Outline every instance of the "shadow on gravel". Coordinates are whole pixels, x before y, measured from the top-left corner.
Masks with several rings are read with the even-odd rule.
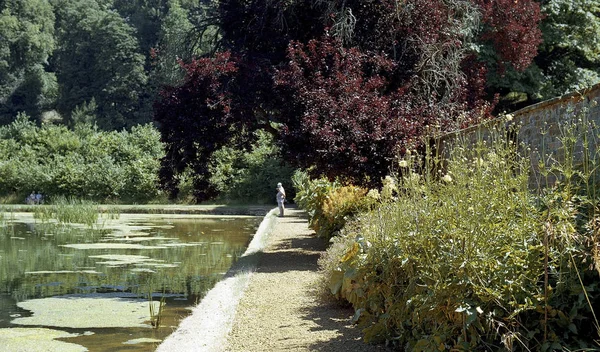
[[[319,325],[318,327],[311,329],[316,332],[320,330],[337,330],[338,336],[329,340],[315,342],[309,346],[309,351],[342,352],[350,351],[355,352],[388,351],[393,351],[383,345],[374,345],[363,342],[361,329],[357,326],[352,324],[351,320],[354,312],[351,307],[344,307],[332,300],[331,301],[321,298],[322,302],[318,307],[308,308],[303,312],[305,320],[310,320]]]
[[[326,245],[322,239],[315,237],[307,238],[296,238],[278,243],[276,247],[268,251],[258,253],[260,263],[258,272],[269,273],[278,273],[292,271],[316,271],[318,267],[317,262],[321,255],[326,250]]]
[[[354,313],[352,308],[342,306],[334,300],[330,300],[318,294],[317,281],[302,289],[310,290],[309,295],[314,295],[315,299],[305,305],[298,313],[303,321],[310,326],[309,341],[304,340],[300,343],[292,337],[276,336],[284,340],[290,339],[294,340],[287,343],[280,341],[282,346],[286,346],[285,351],[354,352],[391,351],[383,346],[365,344],[362,340],[362,334],[359,328],[350,322]],[[258,263],[256,273],[284,273],[292,271],[318,271],[318,260],[328,247],[328,242],[316,236],[307,226],[307,221],[301,212],[294,211],[285,217],[277,219],[277,227],[280,232],[269,240],[270,244],[262,251],[240,259]],[[292,328],[284,319],[279,326],[280,329]],[[328,333],[320,334],[323,330]],[[294,348],[294,344],[301,343]]]
[[[259,263],[257,271],[263,273],[279,273],[291,271],[317,271],[318,267],[317,262],[322,253],[327,249],[327,242],[321,238],[316,237],[313,231],[307,228],[305,232],[297,237],[283,239],[273,244],[273,246],[261,252],[257,253]],[[279,218],[278,221],[285,224],[307,223],[297,211],[293,215],[287,216],[283,218]]]
[[[307,253],[300,253],[291,251],[289,252],[263,253],[260,254],[260,259],[261,265],[256,271],[262,273],[280,273],[292,271],[315,271],[314,264],[310,264],[312,262],[316,263],[320,256],[320,253],[309,254]],[[287,263],[284,265],[279,264],[283,261],[291,261],[291,263]]]
[[[318,334],[319,330],[337,331],[339,335],[326,341],[319,341],[312,343],[309,347],[310,351],[340,352],[353,351],[351,352],[392,351],[382,345],[373,345],[364,343],[362,339],[362,333],[359,327],[353,325],[351,321],[354,311],[351,307],[344,307],[332,298],[328,299],[324,296],[319,295],[315,286],[313,293],[318,301],[318,305],[305,308],[301,313],[304,319],[319,325],[311,330]],[[317,260],[325,251],[329,245],[328,241],[318,237],[313,231],[308,230],[305,234],[279,242],[271,252],[262,253],[265,258],[261,260],[263,272],[281,272],[285,270],[318,270]],[[303,216],[278,219],[282,222],[293,223],[307,223],[307,217]]]
[[[362,341],[362,331],[350,321],[355,311],[350,307],[344,307],[338,302],[333,299],[328,299],[316,293],[317,287],[310,288],[320,303],[316,306],[307,307],[301,313],[304,320],[315,322],[317,327],[310,329],[317,334],[320,330],[338,331],[338,336],[327,341],[319,341],[312,343],[309,347],[310,351],[348,352],[391,351],[384,346],[367,344]],[[282,239],[260,255],[260,263],[258,271],[265,273],[276,273],[296,270],[317,271],[318,267],[317,261],[329,245],[327,241],[316,236],[314,232],[307,228],[305,232],[295,237]],[[277,219],[283,223],[293,224],[298,223],[307,223],[306,218],[295,212],[293,216]]]

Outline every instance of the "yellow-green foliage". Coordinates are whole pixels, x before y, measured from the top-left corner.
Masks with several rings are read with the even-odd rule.
[[[459,351],[489,350],[546,351],[597,347],[598,324],[592,309],[600,303],[598,272],[591,265],[591,236],[597,232],[595,202],[585,198],[588,190],[577,193],[563,184],[537,195],[528,189],[529,159],[521,155],[517,146],[506,140],[506,130],[486,142],[455,146],[443,172],[435,177],[415,177],[410,171],[397,181],[401,193],[394,201],[384,202],[348,223],[320,261],[332,294],[351,303],[356,310],[355,319],[363,324],[366,341],[387,341],[406,351]]]
[[[345,224],[349,217],[361,211],[367,210],[370,204],[369,199],[364,196],[368,193],[366,189],[354,186],[343,186],[331,190],[325,198],[322,207],[322,215],[319,219],[317,234],[323,237],[330,237],[338,232]]]
[[[293,178],[294,186],[297,192],[295,201],[299,206],[307,211],[309,215],[309,225],[320,237],[329,238],[337,234],[351,216],[361,211],[365,211],[374,204],[376,200],[372,197],[366,197],[368,190],[363,188],[350,185],[343,186],[337,181],[331,182],[324,178],[311,180],[306,173],[297,171]]]

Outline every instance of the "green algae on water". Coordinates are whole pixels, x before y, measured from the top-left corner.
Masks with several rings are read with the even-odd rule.
[[[11,320],[12,324],[31,326],[35,325],[68,328],[120,328],[135,327],[150,328],[149,319],[149,304],[151,304],[146,300],[117,298],[113,297],[108,298],[99,295],[95,296],[62,296],[24,301],[17,304],[19,307],[33,312],[32,317],[22,317]],[[152,302],[157,310],[159,302]]]
[[[2,351],[9,352],[77,352],[87,351],[88,349],[80,345],[61,341],[56,341],[55,338],[66,338],[79,336],[79,335],[57,330],[42,328],[8,328],[4,329],[0,329],[0,341],[2,341]]]
[[[84,250],[87,249],[165,249],[165,246],[146,246],[138,244],[113,243],[112,243],[82,243],[78,244],[73,244],[61,245],[61,247],[71,248]]]
[[[135,344],[150,343],[158,343],[163,341],[161,340],[150,338],[136,338],[138,339],[132,339],[122,343],[125,344],[131,345]]]

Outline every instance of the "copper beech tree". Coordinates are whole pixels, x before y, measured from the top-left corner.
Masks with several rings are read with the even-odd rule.
[[[490,117],[494,104],[494,95],[487,91],[486,74],[491,70],[499,72],[509,65],[518,70],[526,68],[536,54],[541,35],[538,26],[540,19],[539,5],[532,0],[384,0],[380,1],[342,0],[283,1],[269,0],[234,1],[226,0],[220,2],[216,15],[221,31],[220,49],[213,55],[182,64],[188,74],[181,86],[164,88],[161,99],[155,104],[155,116],[167,147],[160,177],[166,189],[176,195],[179,175],[188,167],[196,174],[195,190],[199,200],[213,196],[208,180],[207,160],[215,150],[234,140],[242,144],[248,141],[249,131],[265,129],[276,135],[285,159],[294,165],[310,169],[314,174],[340,178],[362,185],[376,185],[388,171],[394,159],[408,148],[418,148],[425,133],[438,133],[468,126]]]

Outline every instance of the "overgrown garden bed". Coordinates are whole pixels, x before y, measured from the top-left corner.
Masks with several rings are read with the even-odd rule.
[[[355,319],[364,329],[365,341],[385,342],[403,350],[418,351],[471,350],[516,350],[520,351],[593,350],[598,348],[599,324],[594,309],[599,304],[596,251],[600,221],[596,188],[598,155],[582,135],[597,135],[595,127],[575,119],[561,124],[561,160],[540,159],[541,176],[560,180],[552,187],[531,190],[528,181],[532,151],[513,142],[506,130],[499,128],[491,138],[468,144],[458,141],[444,161],[426,152],[423,158],[411,152],[400,161],[398,173],[384,181],[383,190],[361,190],[340,183],[296,177],[299,204],[308,210],[312,227],[322,236],[333,236],[332,245],[320,262],[328,286],[334,296],[351,304],[356,311]],[[583,154],[583,165],[572,158],[577,142]],[[542,155],[557,155],[538,151]]]

